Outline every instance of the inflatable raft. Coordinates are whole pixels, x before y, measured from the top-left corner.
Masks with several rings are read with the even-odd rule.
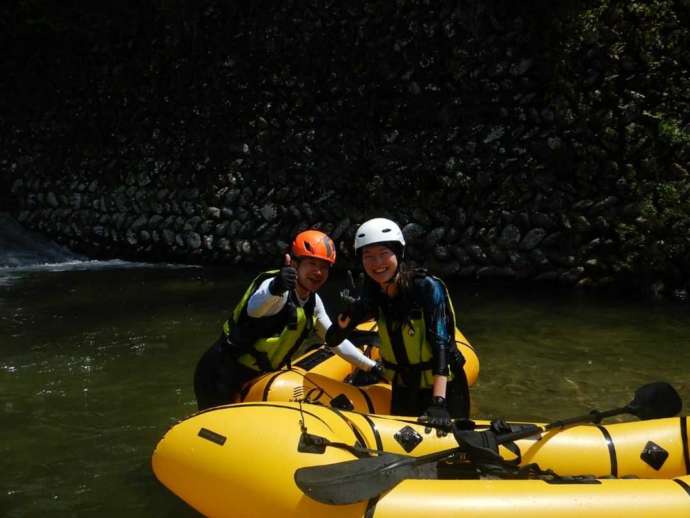
[[[246,388],[242,395],[241,402],[258,401],[291,401],[302,399],[334,406],[341,409],[380,414],[390,414],[391,390],[390,385],[385,383],[357,384],[358,373],[353,370],[353,366],[333,353],[329,348],[324,346],[308,352],[299,358],[288,367],[263,375]],[[477,353],[462,333],[456,328],[455,340],[457,348],[465,359],[464,369],[470,387],[476,382],[479,372],[479,361]],[[376,324],[371,322],[358,325],[358,334],[351,339],[369,354],[377,359],[378,349],[374,346],[377,342]]]
[[[253,402],[220,407],[191,416],[170,429],[156,447],[153,457],[153,469],[160,482],[205,516],[242,518],[285,517],[335,518],[488,517],[567,517],[686,518],[690,516],[690,466],[686,416],[606,425],[579,425],[559,431],[537,432],[498,450],[501,456],[524,467],[536,462],[541,470],[552,470],[563,478],[589,474],[589,478],[526,479],[481,479],[466,475],[405,480],[373,498],[345,505],[328,505],[306,495],[295,482],[297,469],[357,459],[351,447],[409,455],[415,457],[459,446],[453,435],[438,437],[410,419],[343,411],[330,406],[293,402]],[[511,423],[513,430],[523,425]]]

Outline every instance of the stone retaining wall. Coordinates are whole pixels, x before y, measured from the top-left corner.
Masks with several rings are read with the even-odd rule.
[[[61,45],[30,56],[14,45],[2,68],[20,68],[18,83],[33,82],[36,90],[19,91],[3,108],[10,116],[2,125],[4,159],[0,161],[19,220],[90,256],[209,263],[275,264],[290,237],[303,228],[318,227],[330,233],[340,246],[340,267],[352,265],[351,240],[357,223],[381,214],[399,221],[409,242],[409,257],[443,275],[548,280],[587,286],[635,283],[684,299],[689,276],[690,73],[688,15],[673,1],[565,3],[560,11],[538,1],[528,7],[505,2],[400,2],[284,2],[280,6],[206,1],[193,8],[166,9],[155,1],[150,11],[125,12],[127,8],[93,8],[90,30],[63,29]],[[38,38],[27,45],[46,45]]]

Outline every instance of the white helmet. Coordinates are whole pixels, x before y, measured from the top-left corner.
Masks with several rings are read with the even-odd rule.
[[[375,218],[367,221],[360,226],[356,231],[354,244],[355,252],[358,252],[361,248],[371,244],[397,242],[404,248],[405,242],[403,234],[399,226],[394,222],[385,218]]]

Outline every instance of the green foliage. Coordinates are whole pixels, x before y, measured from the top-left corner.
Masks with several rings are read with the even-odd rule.
[[[680,123],[677,119],[671,118],[663,118],[659,115],[658,134],[660,139],[673,146],[686,146],[690,147],[690,130],[682,128]]]

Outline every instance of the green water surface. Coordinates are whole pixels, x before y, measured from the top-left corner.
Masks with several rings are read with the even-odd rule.
[[[196,409],[191,382],[196,359],[218,335],[221,324],[255,273],[226,269],[156,267],[93,267],[74,271],[0,269],[0,517],[52,516],[193,516],[197,515],[156,481],[150,469],[151,452],[167,428]],[[690,400],[690,310],[687,305],[626,300],[622,297],[566,292],[530,286],[483,286],[465,281],[449,285],[461,328],[478,351],[481,364],[480,380],[473,390],[472,416],[546,421],[625,405],[639,385],[656,380],[670,381],[685,400]],[[336,288],[342,287],[342,278],[334,278],[323,295],[332,315],[337,307]]]

